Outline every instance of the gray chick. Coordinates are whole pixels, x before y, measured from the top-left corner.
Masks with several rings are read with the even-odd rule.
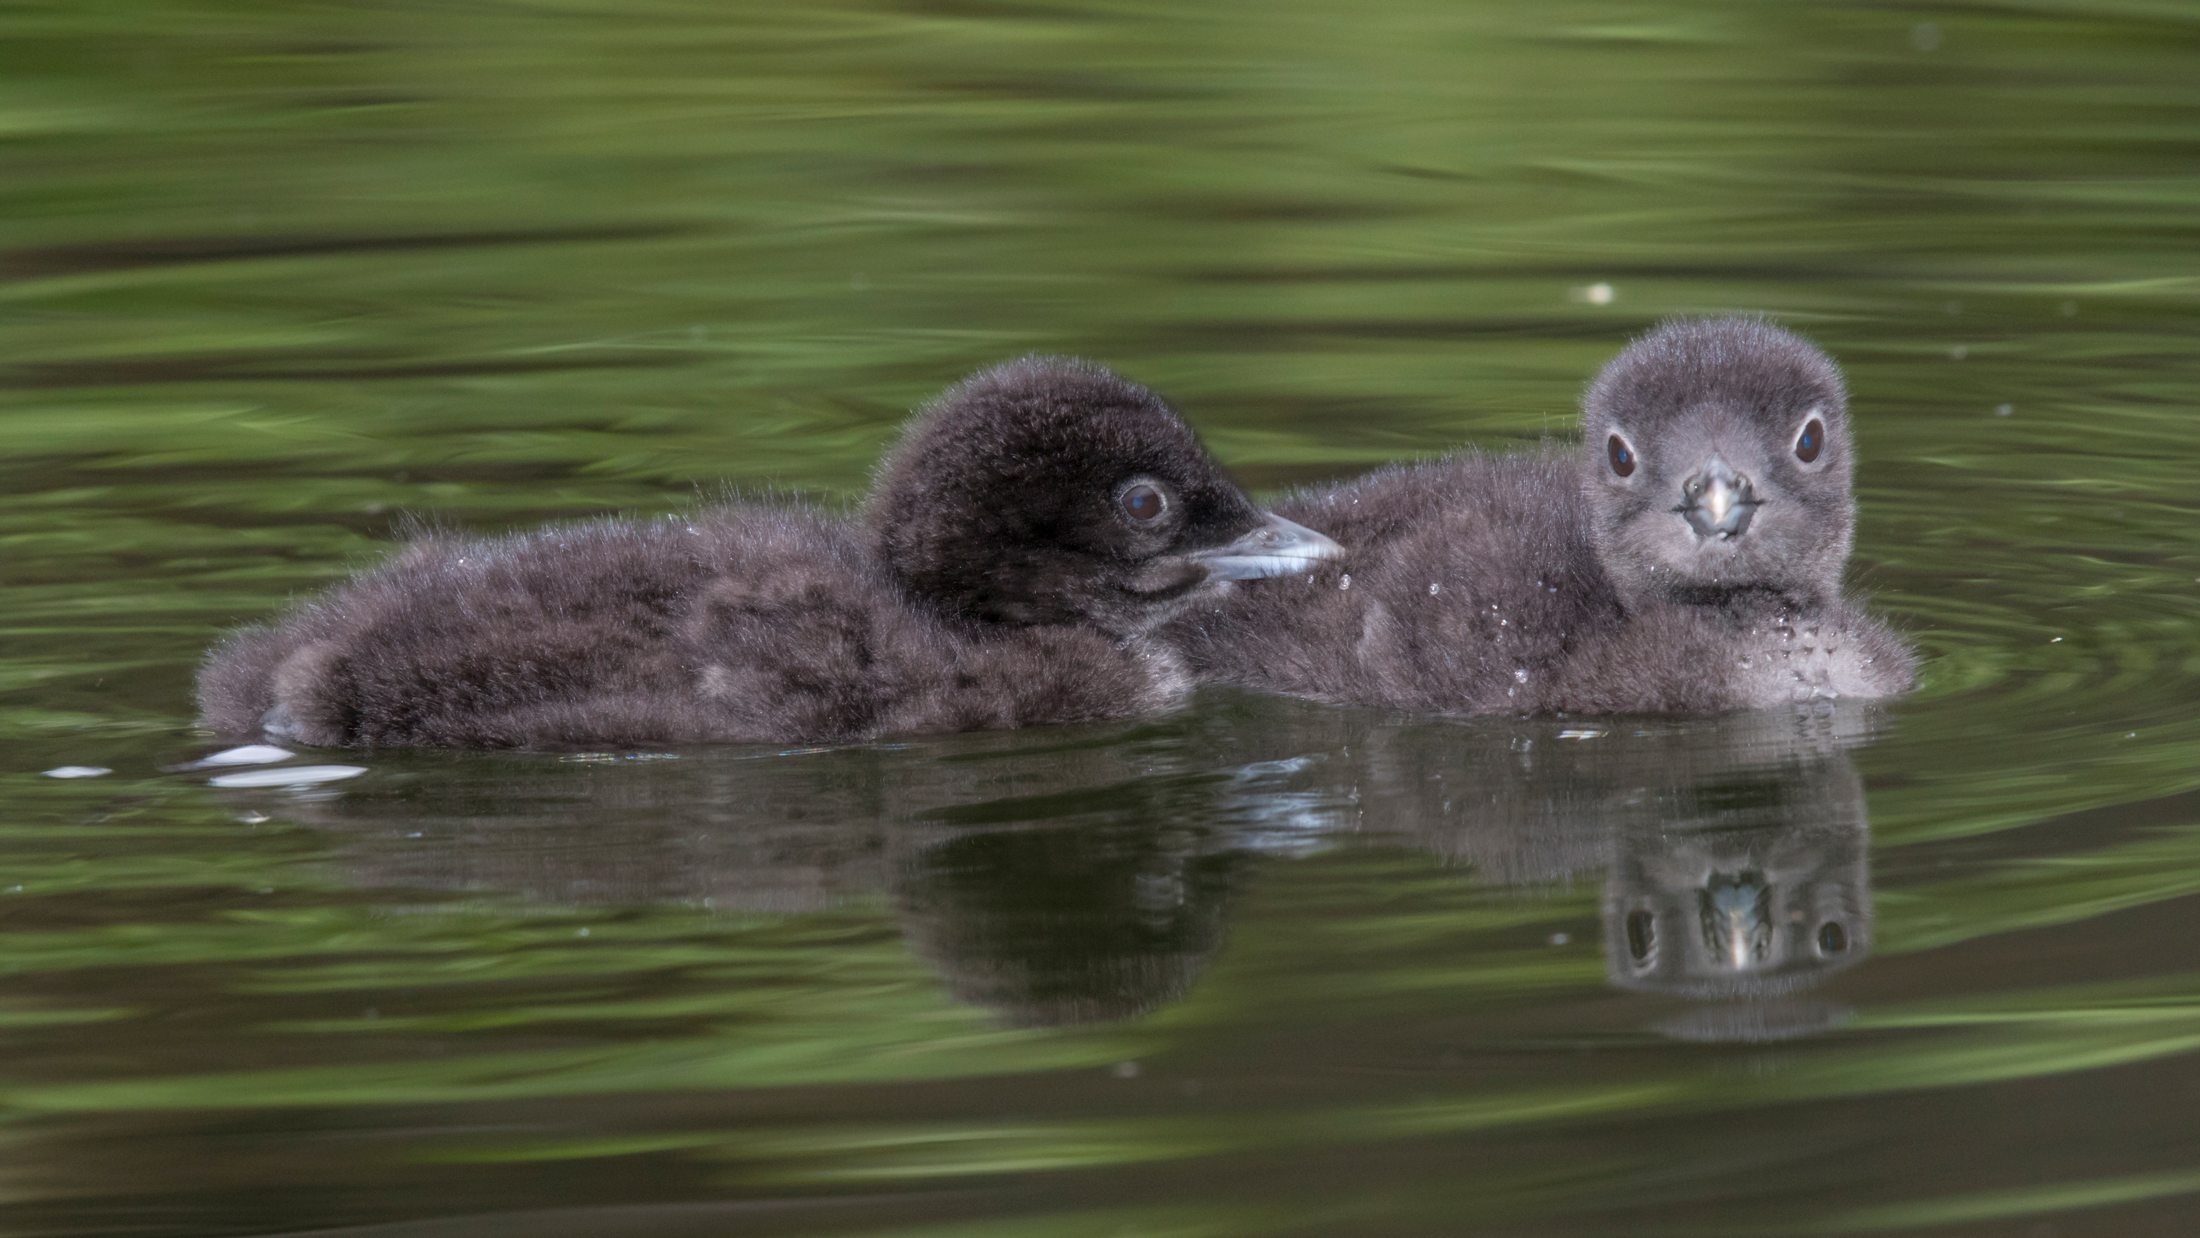
[[[1841,375],[1830,359],[1799,337],[1755,319],[1667,322],[1606,366],[1584,398],[1583,444],[1501,456],[1469,450],[1429,463],[1389,467],[1332,489],[1289,497],[1275,510],[1337,540],[1346,552],[1305,572],[1236,587],[1187,611],[1166,629],[1200,678],[1345,702],[1454,713],[1710,712],[1832,697],[1890,697],[1912,686],[1916,659],[1899,638],[1842,596],[1839,581],[1853,539],[1853,448]]]

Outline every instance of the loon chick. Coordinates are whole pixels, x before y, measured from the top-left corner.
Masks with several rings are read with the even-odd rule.
[[[841,741],[890,734],[1006,728],[1138,714],[1168,707],[1190,683],[1179,659],[1149,631],[1218,582],[1297,570],[1338,549],[1323,537],[1259,511],[1229,483],[1176,413],[1150,392],[1085,361],[1033,357],[991,368],[950,390],[914,420],[879,473],[860,522],[833,518],[802,507],[737,504],[650,521],[608,520],[497,538],[422,537],[393,559],[264,627],[242,631],[212,652],[197,681],[204,726],[322,746],[563,747],[652,743]]]
[[[1502,456],[1469,451],[1425,464],[1392,466],[1330,490],[1291,497],[1276,510],[1336,539],[1347,551],[1309,572],[1245,586],[1191,609],[1165,629],[1201,678],[1339,701],[1438,712],[1491,713],[1711,712],[1827,697],[1889,697],[1911,687],[1916,659],[1898,638],[1839,593],[1853,534],[1853,450],[1842,378],[1830,359],[1802,339],[1759,320],[1668,321],[1608,363],[1583,400],[1584,444]]]

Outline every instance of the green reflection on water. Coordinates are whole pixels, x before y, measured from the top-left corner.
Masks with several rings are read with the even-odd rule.
[[[0,833],[7,1082],[24,1232],[109,1232],[115,1215],[219,1234],[658,1197],[858,1198],[873,1183],[952,1183],[965,1202],[814,1226],[874,1234],[1448,1232],[1473,1219],[1529,1231],[1933,1228],[2040,1216],[2138,1231],[2193,1187],[2161,1108],[2200,1043],[2189,942],[2200,743],[2200,439],[2194,436],[2196,25],[2189,4],[2031,2],[1988,8],[1639,3],[1146,6],[1112,3],[728,5],[646,0],[618,6],[15,5],[0,30],[0,728],[15,752]],[[515,863],[446,884],[357,862],[358,825],[305,801],[220,799],[186,775],[189,668],[214,635],[378,558],[409,512],[478,527],[673,507],[727,487],[852,498],[903,412],[972,367],[1032,348],[1094,354],[1171,395],[1251,487],[1312,483],[1391,458],[1566,433],[1579,385],[1629,334],[1668,312],[1769,311],[1822,341],[1850,369],[1864,454],[1858,581],[1929,653],[1925,686],[1854,759],[1868,791],[1877,922],[1871,957],[1829,984],[1824,1034],[1770,1045],[1683,1043],[1654,1031],[1674,1002],[1607,986],[1595,866],[1509,877],[1453,853],[1406,855],[1345,794],[1245,793],[1326,840],[1260,863],[1187,995],[1121,1025],[1011,1029],[952,1000],[886,887],[766,915],[634,892],[564,902]],[[926,786],[942,820],[989,828],[1115,826],[1108,805],[1167,829],[1206,809],[1194,790],[1283,755],[1346,763],[1363,745],[1210,700],[1152,731],[1026,738],[1037,785]],[[684,823],[770,783],[765,774],[644,797],[626,816]],[[288,1148],[320,1109],[417,1133],[315,1156]],[[424,816],[476,772],[376,755],[376,778],[415,779]],[[2034,1114],[2025,1132],[1948,1127],[1943,1111]],[[973,742],[909,757],[934,776],[995,751]],[[1084,1205],[1015,1194],[1014,1179],[1088,1192]],[[35,776],[64,762],[119,771],[83,784]],[[552,869],[559,846],[479,839]],[[1499,750],[1516,735],[1468,728],[1445,743]],[[261,1113],[281,1155],[226,1124]]]
[[[2034,1188],[1922,1201],[1892,1206],[1857,1210],[1827,1221],[1820,1232],[1846,1232],[1917,1228],[1943,1224],[1977,1222],[2061,1212],[2123,1202],[2189,1194],[2200,1190],[2200,1173],[2183,1172],[2057,1183]]]

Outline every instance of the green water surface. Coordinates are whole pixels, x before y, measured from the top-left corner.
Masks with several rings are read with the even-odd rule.
[[[2156,0],[1904,4],[1557,0],[1553,3],[543,0],[19,3],[0,6],[0,1166],[0,1233],[32,1235],[1030,1235],[2181,1234],[2200,1231],[2200,6]],[[1419,720],[1213,690],[1155,720],[823,750],[704,749],[655,754],[301,753],[367,772],[310,787],[217,788],[188,695],[195,660],[216,636],[379,559],[413,516],[487,530],[762,490],[852,499],[906,411],[973,368],[1034,349],[1095,356],[1170,396],[1249,489],[1326,481],[1393,458],[1564,434],[1595,367],[1661,315],[1766,312],[1824,345],[1849,372],[1862,454],[1856,584],[1926,655],[1923,688],[1886,708],[1689,720]],[[1750,967],[1716,960],[1722,918],[1757,897],[1778,911]]]

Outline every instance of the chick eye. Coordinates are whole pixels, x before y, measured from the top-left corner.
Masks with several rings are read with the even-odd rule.
[[[1824,426],[1818,418],[1812,418],[1805,425],[1795,441],[1794,450],[1796,456],[1801,462],[1808,463],[1814,462],[1820,456],[1824,443]]]
[[[1608,455],[1613,472],[1620,477],[1630,476],[1636,469],[1636,459],[1634,454],[1619,435],[1615,434],[1608,439]]]
[[[1628,915],[1625,925],[1630,954],[1637,966],[1646,966],[1649,962],[1656,943],[1655,918],[1649,910],[1636,910]]]
[[[1158,488],[1148,483],[1140,483],[1127,487],[1121,494],[1118,501],[1124,513],[1134,521],[1141,523],[1149,523],[1160,517],[1167,508],[1167,499]]]

